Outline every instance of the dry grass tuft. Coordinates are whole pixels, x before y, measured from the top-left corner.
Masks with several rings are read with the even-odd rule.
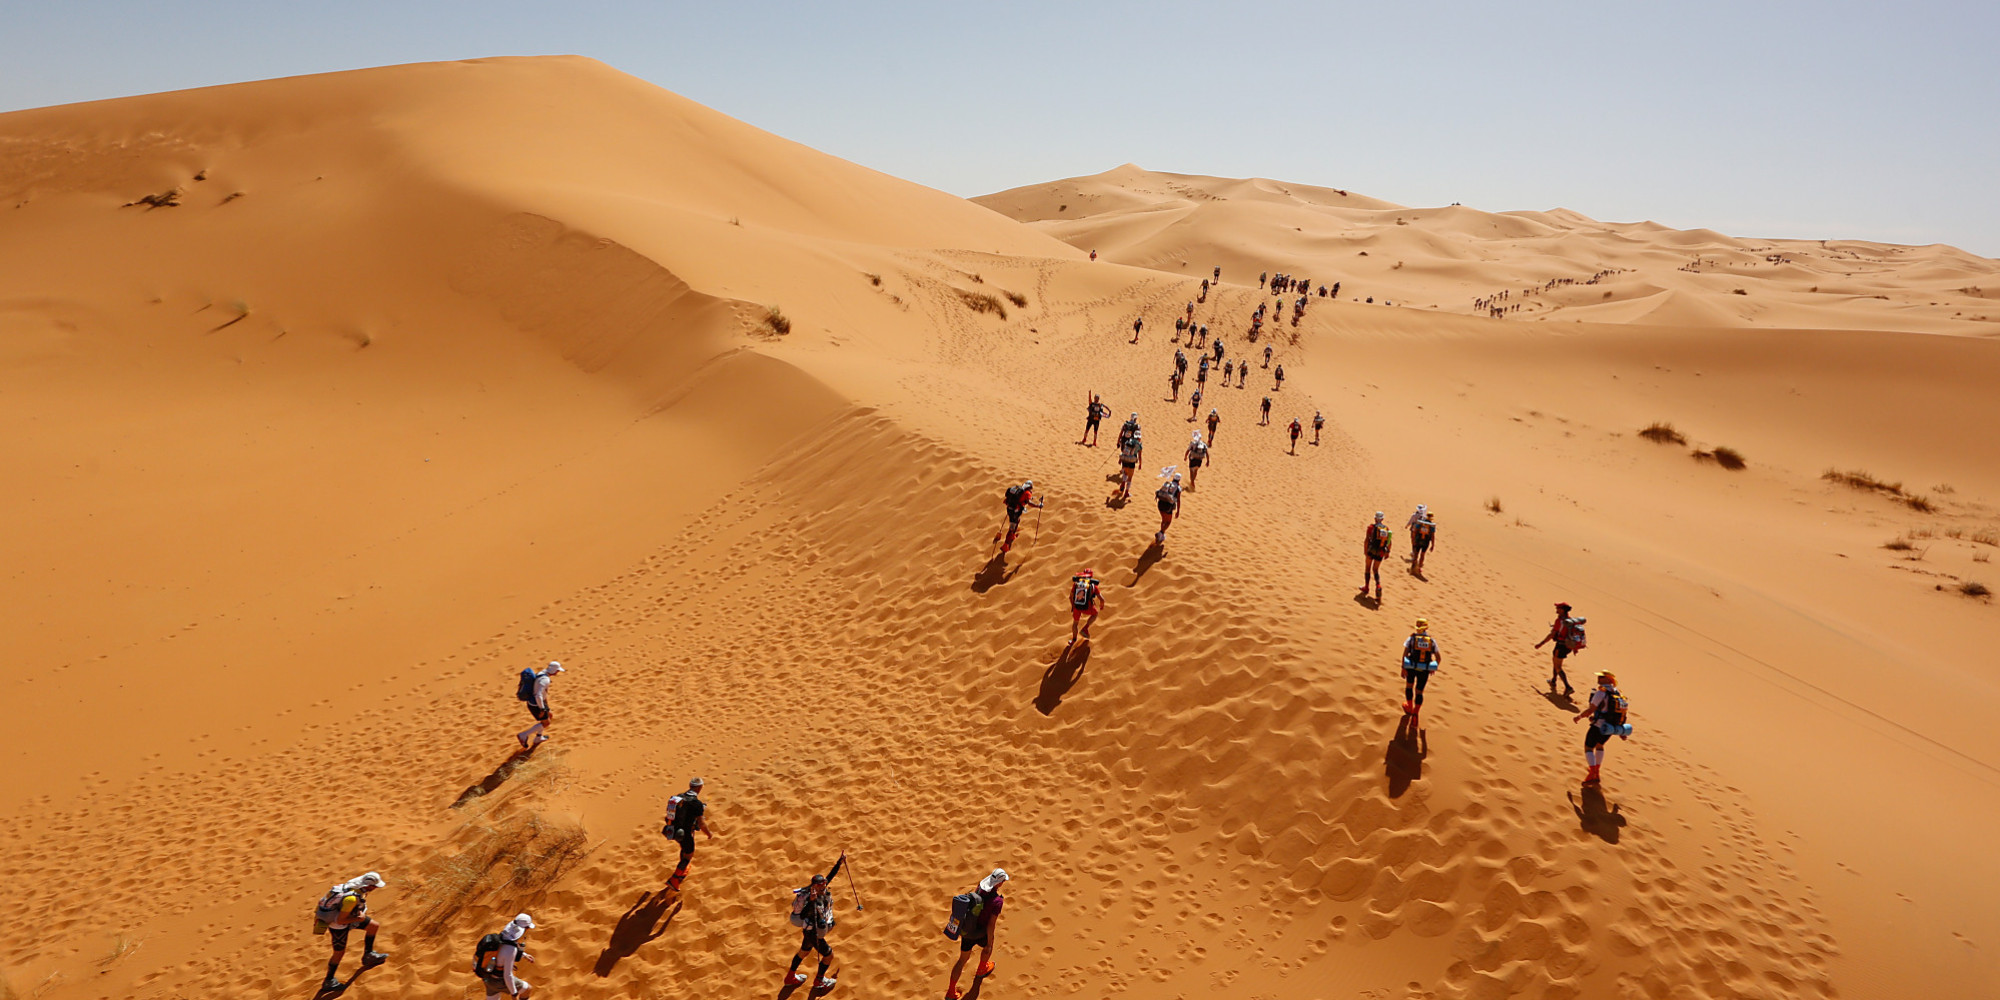
[[[975,312],[996,314],[1000,318],[1004,320],[1006,316],[1006,311],[1000,300],[990,295],[955,289],[962,303]]]
[[[1025,307],[1028,301],[1025,295],[1015,292],[1010,291],[1005,293],[1006,297],[1011,303],[1017,307]]]
[[[1671,423],[1663,422],[1655,422],[1638,432],[1639,436],[1656,443],[1681,445],[1686,443],[1686,437],[1674,428]]]
[[[1713,449],[1712,456],[1715,462],[1725,469],[1733,471],[1739,471],[1747,467],[1747,463],[1741,454],[1734,449],[1724,446],[1720,446]]]
[[[1908,539],[1903,537],[1898,537],[1883,544],[1882,548],[1894,551],[1909,551],[1915,549],[1914,543]]]
[[[1820,476],[1823,480],[1848,486],[1856,489],[1877,491],[1897,495],[1902,495],[1902,484],[1885,482],[1862,470],[1843,471],[1834,469],[1829,469]]]
[[[425,908],[416,923],[421,934],[436,936],[468,905],[505,903],[500,909],[513,909],[537,899],[588,855],[587,834],[580,823],[556,820],[534,813],[492,826],[472,826],[472,841],[452,857],[436,859],[420,868],[412,889]]]
[[[1486,502],[1484,506],[1489,512],[1497,514],[1503,512],[1503,506],[1501,500],[1496,496],[1491,496]]]
[[[1966,580],[1958,584],[1956,588],[1959,593],[1965,596],[1975,598],[1985,598],[1990,596],[1991,591],[1985,584],[1975,581]]]
[[[108,967],[128,957],[139,949],[143,941],[119,934],[113,938],[109,952],[97,960],[97,964],[103,967]]]
[[[178,187],[158,193],[146,195],[132,202],[127,203],[120,207],[146,206],[149,210],[164,207],[178,207],[181,203],[181,198],[184,192]]]
[[[880,287],[882,281],[881,275],[873,272],[865,272],[865,275],[869,280],[872,286]]]
[[[1991,529],[1983,529],[1970,535],[1969,540],[1975,543],[1990,546],[2000,547],[2000,534]]]
[[[1935,511],[1935,505],[1927,496],[1919,495],[1911,495],[1903,498],[1903,502],[1912,509],[1921,513],[1930,513]]]
[[[792,323],[778,306],[770,306],[764,318],[764,326],[775,336],[786,336],[791,331]]]

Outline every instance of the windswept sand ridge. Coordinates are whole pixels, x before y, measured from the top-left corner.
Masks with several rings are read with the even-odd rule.
[[[2000,705],[1988,665],[1953,653],[1994,639],[1992,607],[1937,590],[1915,571],[1979,574],[1977,531],[1997,520],[1994,441],[1936,429],[1985,425],[2000,357],[1981,339],[1521,324],[1329,303],[1269,338],[1291,379],[1207,389],[1224,425],[1165,552],[1149,552],[1151,504],[1105,506],[1112,451],[1072,445],[1087,391],[1146,421],[1148,475],[1179,458],[1190,408],[1163,400],[1171,318],[1193,294],[1190,278],[1098,261],[979,209],[790,146],[582,60],[504,60],[280,81],[182,98],[185,113],[258,122],[315,88],[327,106],[395,100],[337,129],[301,111],[296,138],[236,153],[296,172],[365,136],[402,154],[354,164],[341,198],[303,193],[243,231],[189,202],[143,214],[109,189],[37,197],[23,209],[106,264],[78,271],[6,235],[5,393],[26,491],[12,498],[7,602],[38,671],[17,692],[32,729],[14,744],[0,852],[20,917],[0,930],[6,982],[51,997],[310,996],[325,957],[303,914],[325,882],[377,867],[389,963],[346,996],[465,997],[470,941],[523,907],[541,921],[529,978],[560,996],[769,996],[798,936],[782,921],[788,890],[847,846],[867,905],[835,929],[844,989],[859,995],[936,996],[951,955],[936,934],[945,898],[997,861],[1016,873],[997,975],[982,996],[1893,996],[1983,983],[1999,928],[1974,887],[2000,885],[1994,860],[1956,848],[1995,816],[1995,737],[1936,717],[1939,688],[1971,719]],[[1620,669],[1643,729],[1614,748],[1604,789],[1579,791],[1578,737],[1532,648],[1553,595],[1593,615],[1593,647],[1574,670]],[[1383,608],[1350,599],[1361,524],[1422,500],[1440,511],[1446,534],[1424,580],[1395,560]],[[715,824],[682,897],[657,893],[673,855],[656,832],[662,800],[691,772],[708,777]],[[1398,726],[1394,652],[1414,615],[1430,615],[1448,656],[1421,727]],[[513,673],[561,657],[555,742],[519,758]],[[1090,646],[1064,650],[1063,581],[1085,564],[1107,577],[1110,608]],[[1002,484],[1029,474],[1052,501],[1007,560],[993,557]],[[1930,514],[1818,480],[1825,465],[1863,466],[1933,490]],[[1654,418],[1751,457],[1733,474],[1632,435]],[[1239,357],[1254,290],[1228,284],[1197,310]],[[99,132],[126,104],[46,111],[31,133]],[[1320,408],[1331,419],[1325,443],[1286,454],[1279,425]],[[1917,528],[1937,539],[1921,562],[1878,547]],[[305,264],[267,252],[298,231],[321,233]],[[200,161],[111,167],[152,184]],[[256,285],[253,309],[209,319],[233,288]]]
[[[2000,334],[2000,311],[1991,301],[2000,285],[2000,263],[1944,245],[1916,247],[1865,242],[1735,238],[1707,229],[1675,230],[1653,223],[1605,223],[1571,211],[1491,213],[1461,206],[1410,208],[1334,189],[1255,179],[1231,179],[1148,171],[1128,163],[1109,172],[984,195],[974,201],[1112,260],[1200,279],[1219,264],[1227,281],[1249,284],[1259,272],[1279,271],[1326,285],[1342,281],[1342,298],[1471,315],[1498,313],[1499,318],[1680,326],[1904,330],[1979,336]]]

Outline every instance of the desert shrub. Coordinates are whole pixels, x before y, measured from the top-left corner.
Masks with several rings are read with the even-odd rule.
[[[778,306],[772,306],[768,310],[764,319],[764,326],[774,335],[781,336],[786,335],[790,332],[792,323]]]
[[[864,274],[870,281],[871,285],[879,287],[882,283],[882,279],[880,275],[876,273],[869,272]]]
[[[1734,449],[1724,446],[1720,446],[1713,449],[1712,455],[1715,462],[1725,469],[1735,471],[1745,469],[1748,464],[1741,454]]]
[[[1485,502],[1485,507],[1489,512],[1496,513],[1501,513],[1503,509],[1502,501],[1496,496],[1492,496]]]
[[[1007,299],[1017,307],[1025,307],[1027,303],[1027,297],[1020,293],[1010,291],[1005,293]]]
[[[998,299],[990,295],[960,290],[956,290],[961,302],[976,313],[988,313],[995,314],[1004,320],[1006,316],[1005,308]]]
[[[1913,542],[1906,538],[1898,537],[1883,544],[1883,548],[1894,551],[1909,551],[1915,548]]]
[[[1975,543],[1991,546],[2000,546],[2000,534],[1991,529],[1983,529],[1970,535],[1969,540]]]
[[[1657,421],[1638,432],[1640,436],[1655,443],[1680,445],[1686,442],[1685,436],[1674,428],[1671,423]]]
[[[126,203],[123,207],[144,206],[150,209],[165,207],[176,207],[180,205],[183,192],[180,188],[176,187],[159,193],[146,195],[132,202]]]
[[[1828,469],[1820,476],[1823,480],[1847,486],[1856,489],[1877,491],[1899,496],[1903,493],[1901,482],[1892,483],[1881,480],[1863,470],[1847,470]]]
[[[474,826],[470,843],[453,856],[434,859],[420,867],[412,889],[425,908],[416,923],[421,933],[437,935],[468,905],[505,902],[504,908],[513,908],[546,891],[577,865],[588,852],[586,831],[580,824],[552,820],[538,813],[492,826]]]
[[[1976,598],[1984,598],[1990,596],[1991,591],[1985,584],[1975,581],[1967,580],[1958,584],[1956,589],[1964,596]]]
[[[1921,513],[1930,513],[1935,511],[1935,504],[1925,495],[1911,495],[1902,498],[1903,502],[1912,509]]]

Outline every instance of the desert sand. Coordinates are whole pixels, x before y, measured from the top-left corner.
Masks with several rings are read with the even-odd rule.
[[[524,909],[537,919],[526,976],[548,998],[784,996],[790,892],[846,850],[855,886],[837,884],[836,997],[940,997],[956,949],[939,935],[948,899],[997,864],[1014,874],[987,997],[1895,997],[1988,995],[2000,969],[2000,860],[1980,848],[2000,818],[2000,611],[1982,596],[2000,528],[1999,264],[1950,248],[1736,238],[1552,213],[1402,208],[1333,189],[1119,170],[968,201],[816,153],[581,57],[403,66],[0,114],[0,417],[13,488],[0,495],[11,712],[0,797],[0,997],[313,997],[327,961],[309,911],[326,886],[374,869],[386,965],[358,977],[346,997],[470,998],[472,942]],[[1270,344],[1289,377],[1205,390],[1223,422],[1208,466],[1161,549],[1148,493],[1196,425],[1166,394],[1173,320],[1216,265],[1223,281],[1195,310],[1240,360]],[[1591,621],[1571,676],[1617,670],[1637,731],[1611,743],[1602,787],[1582,788],[1581,734],[1534,647],[1559,599]],[[1362,528],[1377,509],[1398,527],[1418,502],[1439,513],[1439,544],[1418,578],[1400,537],[1381,602],[1356,598]],[[657,832],[665,798],[703,775],[713,828],[679,893],[661,891],[676,852]],[[1246,343],[1260,270],[1344,285]],[[1418,726],[1403,717],[1397,650],[1422,615],[1445,654]],[[519,754],[518,670],[560,658],[550,743]],[[1134,504],[1108,506],[1117,422],[1138,411],[1150,446]],[[1066,581],[1084,566],[1107,580],[1093,641],[1067,648]],[[1048,500],[1012,552],[996,553],[1003,487],[1029,476]],[[1113,408],[1100,448],[1076,445],[1090,392]],[[1319,411],[1327,434],[1289,453],[1281,425]],[[1867,472],[1882,489],[1824,479],[1828,470]],[[1638,436],[1668,421],[1684,443]]]

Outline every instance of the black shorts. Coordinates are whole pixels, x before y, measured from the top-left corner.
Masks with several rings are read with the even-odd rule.
[[[551,714],[549,709],[545,706],[537,706],[530,703],[526,706],[531,715],[536,721],[545,723],[549,721]]]
[[[1087,429],[1098,429],[1100,422],[1100,418],[1087,418]]]
[[[1136,463],[1127,463],[1121,461],[1121,472],[1129,474],[1135,471],[1136,467]]]
[[[821,932],[809,928],[802,931],[802,938],[799,950],[803,952],[807,950],[816,950],[824,957],[830,956],[832,950]]]
[[[1191,469],[1199,469],[1204,463],[1204,461],[1200,459],[1190,459],[1189,464]]]
[[[1593,750],[1607,743],[1610,738],[1610,734],[1603,731],[1594,720],[1589,724],[1586,734],[1584,744],[1586,750]]]
[[[346,951],[349,934],[354,930],[359,929],[365,930],[368,921],[364,921],[341,928],[329,928],[329,935],[333,951]]]
[[[1175,512],[1175,503],[1163,500],[1158,502],[1158,506],[1160,513],[1164,516],[1172,516]]]
[[[1556,660],[1560,661],[1566,658],[1571,652],[1568,648],[1560,643],[1554,646],[1554,655]]]
[[[976,948],[988,948],[992,947],[984,934],[976,934],[968,932],[961,937],[960,942],[961,953],[966,953]]]
[[[683,855],[692,855],[695,850],[695,842],[692,830],[675,833],[669,832],[669,838],[678,845]]]
[[[1413,541],[1412,546],[1413,553],[1426,553],[1431,546],[1431,542],[1427,541]]]

